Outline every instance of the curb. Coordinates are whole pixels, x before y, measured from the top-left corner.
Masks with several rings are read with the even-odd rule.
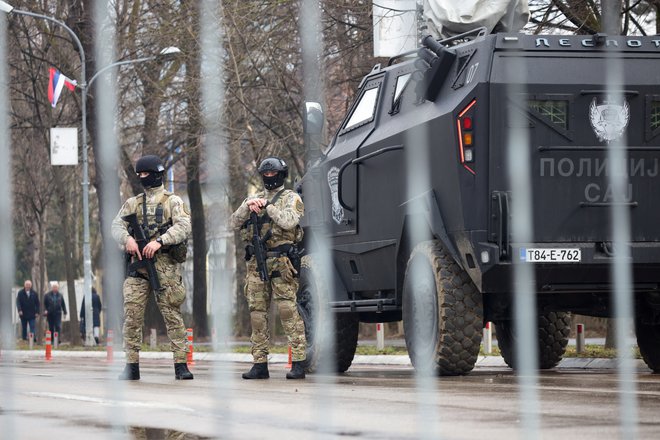
[[[556,368],[561,369],[570,369],[611,370],[618,368],[618,359],[590,358],[567,358],[562,360]],[[412,367],[409,357],[405,355],[356,355],[353,360],[352,365],[391,365]],[[194,361],[216,361],[229,362],[252,363],[252,355],[244,353],[228,353],[194,352]],[[58,358],[93,358],[106,360],[107,356],[106,352],[98,351],[75,351],[53,350],[52,357],[55,361]],[[44,353],[40,350],[3,350],[0,357],[5,360],[10,359],[18,360],[44,358]],[[508,368],[501,356],[479,356],[474,368]],[[172,359],[172,352],[141,352],[140,357],[144,359]],[[269,358],[269,363],[276,364],[286,364],[288,360],[288,354],[271,354]],[[651,371],[641,359],[634,359],[634,368],[638,371],[646,372]],[[123,352],[118,352],[113,355],[117,360],[126,358]]]

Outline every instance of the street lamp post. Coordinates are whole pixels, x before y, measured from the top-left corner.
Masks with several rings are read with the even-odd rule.
[[[14,9],[10,4],[0,0],[0,12],[23,15],[46,20],[61,26],[70,34],[78,49],[81,61],[81,73],[79,85],[81,91],[82,125],[81,133],[83,149],[82,158],[82,167],[83,179],[82,183],[83,201],[83,265],[84,281],[83,285],[86,308],[85,313],[85,345],[90,346],[96,345],[93,333],[93,310],[91,290],[91,261],[89,216],[89,181],[87,115],[87,93],[92,82],[102,73],[107,70],[118,66],[149,61],[162,57],[171,57],[181,52],[177,47],[169,47],[162,50],[158,55],[129,60],[118,61],[102,68],[93,75],[88,85],[86,81],[86,62],[84,49],[79,39],[73,30],[63,22],[52,17],[27,11]]]

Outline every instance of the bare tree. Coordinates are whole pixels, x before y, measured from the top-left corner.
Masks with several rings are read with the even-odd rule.
[[[530,0],[531,19],[528,29],[534,33],[552,33],[557,32],[575,34],[593,34],[606,31],[603,25],[603,6],[610,4],[615,9],[614,14],[618,23],[618,30],[610,33],[625,35],[646,35],[650,33],[658,33],[660,29],[658,20],[659,2],[655,0],[604,0],[599,1],[591,0]]]

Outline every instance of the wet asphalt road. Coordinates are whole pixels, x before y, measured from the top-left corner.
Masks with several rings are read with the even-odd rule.
[[[23,359],[9,362],[4,357],[0,362],[0,439],[42,439],[165,438],[284,439],[331,438],[409,439],[422,438],[471,439],[507,439],[524,438],[520,425],[517,378],[509,369],[501,367],[479,367],[466,377],[434,378],[418,387],[414,370],[405,366],[362,365],[353,367],[344,375],[333,377],[313,375],[304,381],[285,381],[285,365],[271,366],[271,379],[262,381],[243,381],[239,375],[250,365],[239,363],[200,361],[194,366],[195,381],[175,381],[170,361],[147,359],[141,363],[142,381],[127,383],[114,380],[122,366],[120,362],[109,364],[100,359],[68,358],[45,362],[40,359]],[[562,368],[541,373],[539,380],[541,437],[555,439],[570,437],[577,439],[595,439],[620,438],[617,370]],[[638,439],[660,438],[660,376],[641,369],[636,375],[635,387],[638,405]]]

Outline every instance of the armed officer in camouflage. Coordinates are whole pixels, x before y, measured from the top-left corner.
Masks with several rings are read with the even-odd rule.
[[[287,379],[305,379],[304,365],[306,349],[306,342],[303,322],[297,309],[296,298],[298,287],[298,273],[295,267],[299,267],[295,245],[303,238],[299,222],[304,210],[303,202],[296,192],[282,188],[288,173],[288,167],[284,161],[276,157],[271,157],[262,161],[258,169],[264,184],[264,191],[246,199],[231,216],[232,228],[241,230],[241,237],[249,244],[246,248],[247,272],[245,284],[245,293],[249,307],[252,330],[251,341],[254,364],[250,370],[241,376],[245,379],[269,379],[268,363],[269,335],[268,314],[271,298],[277,303],[282,324],[292,350],[292,369],[286,374]],[[266,243],[266,265],[270,280],[263,281],[257,269],[257,263],[250,251],[250,237],[252,236],[253,226],[249,215],[256,212],[261,238],[269,237]]]
[[[171,349],[173,353],[175,374],[175,379],[193,379],[192,373],[188,370],[186,362],[187,358],[186,332],[180,309],[186,295],[182,281],[180,265],[185,259],[186,241],[191,231],[190,212],[180,197],[164,189],[163,184],[164,167],[160,157],[152,155],[145,155],[137,161],[135,169],[145,190],[143,194],[127,199],[112,224],[112,236],[124,248],[126,253],[138,260],[155,258],[155,267],[162,290],[156,293],[156,301],[165,322]],[[139,351],[143,340],[142,333],[144,314],[148,296],[152,290],[147,273],[144,269],[131,269],[130,265],[123,287],[125,321],[123,326],[124,344],[127,365],[119,378],[125,380],[139,380]],[[137,218],[149,241],[141,253],[133,232],[122,218],[130,214],[137,214]]]

